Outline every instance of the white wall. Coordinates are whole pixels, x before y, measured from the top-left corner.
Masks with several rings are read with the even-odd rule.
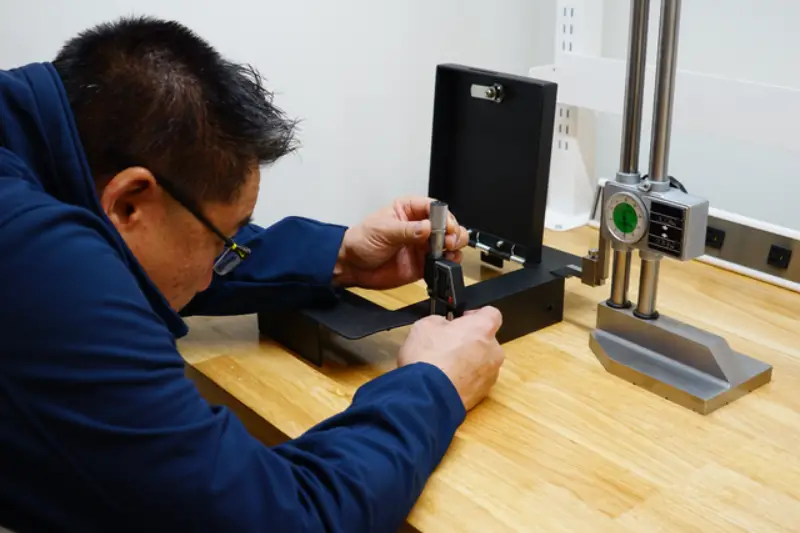
[[[226,0],[222,2],[179,0],[0,0],[0,68],[51,58],[64,40],[92,24],[126,14],[149,14],[178,19],[196,30],[230,57],[255,64],[277,92],[277,101],[288,113],[302,119],[301,151],[265,172],[256,220],[265,224],[292,213],[350,224],[399,195],[426,192],[434,65],[450,61],[523,74],[532,66],[552,63],[556,0],[336,0]],[[800,88],[800,2],[789,0],[684,0],[678,68]],[[692,191],[710,199],[714,207],[800,230],[800,211],[793,200],[800,197],[800,138],[797,151],[783,151],[757,144],[744,144],[675,128],[672,142],[670,171]],[[598,177],[613,177],[619,160],[620,116],[599,115],[591,172]],[[604,2],[603,51],[606,57],[625,58],[630,0],[585,0]],[[655,20],[650,29],[649,60],[655,61],[657,28]],[[642,168],[646,169],[650,121],[644,124]],[[306,185],[315,191],[310,196],[300,193]],[[660,1],[652,0],[654,20]]]
[[[684,0],[682,4],[678,69],[732,78],[800,88],[800,3],[792,0]],[[683,182],[691,192],[709,199],[714,207],[796,230],[800,229],[800,138],[796,150],[788,151],[772,148],[767,144],[734,142],[721,136],[711,137],[688,130],[674,129],[671,146],[670,173]],[[628,23],[630,0],[604,0],[604,56],[621,59],[626,57]],[[600,115],[598,119],[595,174],[599,177],[613,177],[618,166],[621,120],[619,116]],[[652,64],[656,59],[657,18],[660,1],[652,0],[656,19],[651,19],[648,55]],[[647,171],[650,128],[649,120],[643,127],[644,135],[641,169]],[[776,116],[775,121],[800,120],[800,117]]]
[[[254,64],[277,92],[276,102],[292,115],[303,120],[300,136],[302,150],[264,173],[256,220],[265,225],[286,215],[298,214],[351,225],[398,195],[426,193],[435,64],[454,62],[526,75],[529,66],[553,62],[555,0],[231,0],[216,1],[168,0],[0,0],[0,69],[27,62],[51,59],[65,39],[95,23],[131,13],[173,18],[191,27],[232,58]],[[315,191],[311,194],[301,194],[302,187]]]

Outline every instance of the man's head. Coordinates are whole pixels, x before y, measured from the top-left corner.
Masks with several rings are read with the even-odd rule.
[[[294,125],[271,102],[271,98],[253,69],[226,61],[209,45],[180,24],[147,18],[135,18],[104,24],[80,34],[64,46],[53,63],[64,84],[91,170],[97,182],[102,207],[146,271],[177,311],[212,280],[214,259],[224,250],[224,237],[230,237],[250,219],[258,193],[260,165],[269,164],[292,150]]]

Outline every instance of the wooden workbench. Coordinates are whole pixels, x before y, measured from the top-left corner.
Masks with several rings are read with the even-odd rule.
[[[667,261],[662,265],[658,299],[661,312],[724,336],[735,349],[774,365],[773,382],[705,417],[607,374],[589,349],[588,336],[594,324],[596,303],[608,297],[608,287],[590,288],[568,279],[564,322],[505,345],[508,358],[491,396],[468,415],[439,469],[434,474],[407,522],[419,531],[441,533],[524,531],[561,532],[741,532],[800,531],[800,295],[697,262],[683,264]],[[355,356],[345,362],[314,368],[258,335],[255,316],[228,318],[193,318],[189,322],[193,332],[179,344],[192,377],[209,400],[233,406],[254,434],[270,444],[298,436],[311,426],[346,408],[358,386],[394,366],[394,354],[408,329],[381,334],[349,347]],[[547,233],[546,244],[582,256],[597,238],[595,230],[583,228],[569,233]],[[371,295],[386,307],[397,307],[425,298],[422,284]],[[468,276],[478,276],[478,267],[468,260],[464,266]],[[633,300],[638,276],[638,260],[633,268]]]

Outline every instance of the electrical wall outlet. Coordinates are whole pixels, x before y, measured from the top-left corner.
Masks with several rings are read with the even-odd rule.
[[[772,245],[768,254],[767,263],[775,268],[788,269],[792,255],[792,251],[793,250],[776,245]]]
[[[800,291],[800,262],[797,258],[800,253],[800,232],[795,232],[737,215],[718,210],[710,210],[707,227],[705,261],[726,268],[732,265],[734,270],[789,288]]]
[[[708,226],[706,234],[706,247],[718,250],[723,248],[726,232],[723,230],[719,229],[709,226]]]

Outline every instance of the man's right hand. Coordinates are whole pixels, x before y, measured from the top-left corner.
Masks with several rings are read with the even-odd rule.
[[[505,358],[503,350],[495,336],[502,323],[502,316],[495,307],[485,307],[480,309],[466,312],[463,317],[448,321],[443,317],[434,315],[423,318],[414,324],[406,341],[400,350],[398,358],[398,366],[404,366],[414,363],[423,362],[435,365],[443,371],[453,383],[467,410],[471,409],[484,398],[497,380],[500,368]]]

